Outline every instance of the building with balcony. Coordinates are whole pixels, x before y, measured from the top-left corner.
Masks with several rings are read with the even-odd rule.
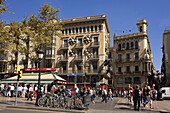
[[[166,86],[170,86],[170,30],[165,30],[163,34],[163,46],[162,50],[163,54],[162,63],[161,72],[167,77],[167,81]]]
[[[114,83],[114,87],[120,89],[124,89],[129,88],[129,83],[131,87],[134,86],[138,85],[142,88],[144,84],[148,82],[148,76],[149,76],[153,73],[151,73],[153,66],[154,68],[152,60],[153,59],[150,46],[149,38],[147,34],[147,28],[148,24],[146,20],[139,20],[136,25],[137,25],[138,29],[138,33],[131,34],[118,36],[115,33],[114,38],[114,42],[113,61],[113,65],[114,79],[113,77]]]
[[[61,20],[61,21],[64,25],[63,24],[63,29],[62,31],[63,35],[59,40],[59,47],[57,55],[58,59],[57,64],[57,69],[58,75],[67,80],[70,87],[73,87],[75,83],[75,76],[70,76],[73,72],[76,76],[77,74],[76,82],[79,86],[87,85],[85,86],[94,85],[98,82],[100,84],[108,84],[104,81],[106,81],[108,77],[106,74],[106,68],[102,68],[104,69],[99,74],[99,69],[100,67],[108,57],[110,44],[110,33],[108,24],[107,19],[105,15],[98,15],[96,16],[92,16],[76,18]],[[66,59],[60,59],[64,57],[68,58]]]

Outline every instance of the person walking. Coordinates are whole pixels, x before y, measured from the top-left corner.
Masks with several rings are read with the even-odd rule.
[[[14,95],[14,90],[15,88],[13,84],[12,83],[10,87],[11,97],[15,96]]]
[[[104,88],[102,92],[103,98],[102,102],[106,101],[104,102],[107,103],[107,94],[106,87],[105,90]]]
[[[142,93],[143,93],[142,97],[143,95],[143,106],[146,107],[144,106],[148,103],[147,98],[147,85],[145,85],[145,88],[144,86]]]
[[[22,85],[19,85],[18,90],[18,97],[22,97]]]
[[[29,100],[29,97],[32,102],[33,91],[33,87],[31,86],[29,86],[29,92],[27,100]]]
[[[26,94],[27,90],[26,83],[23,88],[22,95],[23,98],[26,98]]]
[[[112,101],[112,94],[113,94],[111,89],[109,89],[108,96],[108,101],[110,97],[111,101]]]
[[[139,85],[137,85],[135,90],[134,91],[134,110],[137,110],[136,107],[138,103],[138,112],[140,109],[140,95],[141,93],[139,89]]]
[[[150,106],[151,109],[152,107],[152,103],[151,94],[151,90],[150,86],[148,86],[147,91],[147,96],[146,97],[148,102]]]

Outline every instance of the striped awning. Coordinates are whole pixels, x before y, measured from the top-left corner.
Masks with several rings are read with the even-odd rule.
[[[67,84],[65,83],[66,81],[66,80],[53,73],[41,73],[41,79],[40,83],[52,83],[54,81],[61,82],[63,84]],[[19,83],[38,83],[38,81],[39,73],[23,73],[23,74],[22,78],[19,79]],[[17,76],[15,76],[10,78],[4,79],[3,78],[0,82],[1,83],[17,83]]]

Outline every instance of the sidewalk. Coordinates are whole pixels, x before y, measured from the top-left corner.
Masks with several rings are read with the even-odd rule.
[[[33,101],[27,101],[27,98],[17,98],[17,105],[15,105],[15,97],[4,97],[0,96],[0,107],[1,109],[6,108],[12,108],[25,109],[38,110],[49,111],[62,112],[77,113],[85,113],[89,111],[81,110],[75,110],[71,109],[70,111],[70,109],[66,109],[54,108],[43,107],[35,106],[36,99],[33,99]]]
[[[170,113],[170,100],[166,100],[162,101],[153,101],[153,105],[151,106],[154,108],[150,109],[148,104],[148,107],[144,107],[142,103],[141,106],[141,111],[150,111],[159,112],[163,112]],[[128,99],[126,98],[119,98],[119,100],[115,106],[115,109],[122,109],[133,110],[134,108],[134,106],[130,104],[128,104]]]

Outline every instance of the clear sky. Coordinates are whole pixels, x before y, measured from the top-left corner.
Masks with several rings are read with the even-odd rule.
[[[30,16],[31,12],[37,14],[40,7],[45,3],[47,3],[53,7],[57,9],[60,8],[61,10],[59,14],[59,19],[64,19],[80,17],[91,16],[105,14],[107,17],[111,34],[111,44],[113,47],[113,36],[116,32],[118,36],[121,35],[129,34],[137,32],[137,25],[136,27],[137,20],[144,19],[146,19],[148,23],[148,34],[151,46],[151,48],[153,56],[153,63],[157,70],[161,70],[162,56],[162,49],[161,51],[163,35],[164,30],[170,27],[170,0],[7,0],[8,9],[16,14],[7,13],[3,16],[1,16],[1,19],[6,20],[9,24],[10,20],[14,20],[21,21],[21,19],[25,16]],[[128,31],[131,30],[131,32]]]

